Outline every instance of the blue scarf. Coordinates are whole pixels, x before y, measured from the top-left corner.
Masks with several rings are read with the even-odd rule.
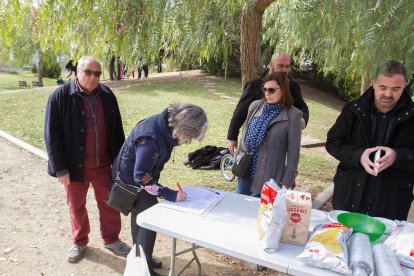
[[[281,109],[280,104],[270,104],[266,102],[263,107],[262,115],[258,117],[253,117],[248,127],[245,137],[245,145],[248,153],[253,154],[252,159],[250,170],[250,179],[253,179],[257,163],[258,155],[258,151],[266,136],[267,135],[269,123],[280,113]]]

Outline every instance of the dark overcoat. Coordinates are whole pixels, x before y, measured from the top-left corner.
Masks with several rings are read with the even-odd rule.
[[[86,124],[83,100],[76,88],[75,81],[73,80],[55,89],[57,90],[49,96],[45,114],[45,120],[44,137],[49,160],[48,161],[48,174],[56,177],[56,173],[65,170],[69,170],[71,181],[78,182],[83,182],[84,178],[84,160],[85,130]],[[125,139],[120,111],[117,101],[115,96],[109,88],[103,84],[99,84],[100,94],[106,125],[107,133],[113,161],[117,155]]]
[[[360,164],[360,158],[365,149],[372,147],[371,143],[374,133],[372,112],[374,97],[374,90],[371,86],[360,98],[345,105],[341,113],[327,135],[326,150],[334,157],[340,161],[334,179],[333,209],[358,212],[367,180],[368,174]],[[392,148],[397,154],[396,161],[392,166],[381,172],[376,177],[376,200],[370,211],[370,215],[401,220],[406,220],[413,198],[414,170],[414,104],[409,95],[408,90],[404,91],[395,108],[395,112],[386,131],[384,146]]]

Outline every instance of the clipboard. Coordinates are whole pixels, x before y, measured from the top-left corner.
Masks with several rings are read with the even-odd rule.
[[[187,195],[186,200],[181,202],[173,202],[165,200],[160,203],[159,202],[160,206],[177,210],[185,212],[197,214],[202,215],[206,213],[210,210],[225,196],[226,192],[220,191],[213,189],[205,187],[197,186],[186,186],[182,189]]]

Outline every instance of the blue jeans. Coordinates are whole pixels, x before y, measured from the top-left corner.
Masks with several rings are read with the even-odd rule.
[[[236,186],[236,193],[251,196],[256,197],[260,197],[260,194],[251,192],[251,190],[252,180],[249,178],[239,178],[237,183]]]

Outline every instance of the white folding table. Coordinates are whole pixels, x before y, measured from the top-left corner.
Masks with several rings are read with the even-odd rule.
[[[208,248],[227,255],[292,275],[342,275],[328,270],[314,267],[297,260],[296,256],[302,252],[305,247],[281,243],[278,252],[269,254],[264,251],[258,238],[256,228],[256,223],[260,199],[228,192],[219,203],[206,214],[200,215],[162,207],[160,203],[148,209],[137,216],[137,224],[143,227],[172,237],[173,241],[170,272],[170,276],[175,274],[175,257],[186,252],[192,252],[194,258],[176,275],[178,275],[195,260],[198,266],[198,274],[201,275],[201,264],[195,251],[199,247]],[[181,252],[176,252],[176,239],[192,243],[191,247]]]

